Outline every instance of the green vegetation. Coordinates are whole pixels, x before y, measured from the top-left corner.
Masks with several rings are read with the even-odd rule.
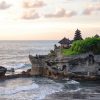
[[[100,54],[100,38],[92,37],[94,38],[87,38],[84,40],[78,40],[72,43],[72,44],[71,48],[67,49],[62,49],[62,54],[65,55],[74,55],[88,52],[93,52],[95,54]]]
[[[70,49],[62,49],[62,54],[65,55],[75,55],[79,53],[74,51],[73,51]]]

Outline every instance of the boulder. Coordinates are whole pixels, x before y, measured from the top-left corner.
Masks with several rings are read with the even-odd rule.
[[[0,77],[5,76],[5,74],[7,70],[5,67],[0,66]]]

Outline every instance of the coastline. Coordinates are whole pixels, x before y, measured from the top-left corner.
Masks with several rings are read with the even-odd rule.
[[[100,61],[99,63],[100,59],[100,55],[96,56],[98,55],[92,55],[89,53],[85,54],[83,54],[75,56],[67,57],[63,57],[61,56],[60,58],[56,57],[51,58],[47,55],[41,55],[37,57],[38,56],[35,56],[29,55],[30,63],[31,61],[32,67],[30,73],[31,75],[36,76],[34,75],[39,76],[41,76],[46,77],[57,80],[58,79],[62,79],[67,78],[82,81],[80,80],[88,81],[86,80],[91,81],[95,81],[100,80],[99,70],[100,66],[99,67]],[[63,69],[59,69],[57,68],[60,64],[60,68],[61,68]],[[55,63],[55,65],[52,65],[52,63]],[[74,69],[72,69],[70,71],[70,67]],[[64,69],[63,67],[64,65]],[[56,67],[53,67],[54,66]],[[82,70],[84,71],[81,71]]]
[[[34,70],[34,59],[36,61],[36,59],[38,60],[37,61],[39,60],[37,58],[35,58],[32,56],[31,55],[32,58],[30,58],[30,54],[29,57],[29,58],[32,64],[32,68],[27,70],[28,71],[23,71],[20,73],[14,74],[14,73],[10,75],[5,75],[0,77],[0,80],[11,79],[15,78],[28,77],[38,76],[45,77],[56,80],[63,79],[65,78],[74,80],[79,81],[95,81],[100,80],[100,75],[93,75],[95,74],[91,75],[86,74],[82,73],[84,74],[78,74],[66,71],[66,69],[62,71],[60,71],[56,69],[52,69],[52,67],[47,67],[49,66],[45,67],[44,68],[45,64],[44,62],[39,62],[40,63],[40,67],[37,67],[37,63],[39,63],[37,62],[35,62],[35,67],[36,66]],[[70,62],[74,60],[74,59],[71,58],[69,61]],[[43,59],[40,59],[40,61],[43,61],[44,57]],[[75,56],[75,61],[73,62],[76,62],[76,58]],[[90,65],[88,66],[93,66],[91,65]],[[65,61],[64,63],[66,63]]]
[[[0,80],[12,79],[17,78],[25,78],[32,77],[30,78],[35,77],[42,77],[51,79],[56,80],[60,80],[65,79],[69,80],[82,81],[100,81],[100,77],[98,76],[92,76],[82,75],[68,74],[66,76],[62,76],[60,75],[55,77],[53,76],[49,76],[45,75],[47,76],[43,75],[45,76],[37,75],[32,75],[29,73],[25,72],[24,73],[9,75],[7,75],[0,77]]]
[[[29,100],[32,100],[32,99],[30,99],[32,97],[34,98],[34,95],[35,95],[34,91],[36,91],[36,89],[33,89],[32,85],[31,85],[32,83],[36,83],[37,85],[41,86],[41,91],[43,91],[40,93],[41,95],[40,96],[42,96],[43,95],[44,96],[45,95],[46,96],[45,99],[42,100],[52,100],[55,99],[55,100],[58,99],[58,100],[62,100],[65,99],[66,100],[66,98],[68,98],[68,94],[69,96],[77,97],[77,99],[79,99],[78,96],[80,96],[81,100],[83,96],[83,100],[84,100],[84,95],[86,95],[87,96],[87,93],[83,93],[83,94],[80,93],[79,95],[77,94],[78,92],[75,93],[68,93],[64,91],[67,91],[67,89],[64,90],[59,92],[59,91],[54,93],[54,92],[52,93],[52,91],[56,91],[58,87],[56,84],[56,83],[60,83],[56,81],[60,80],[60,79],[66,79],[67,81],[63,83],[65,83],[70,80],[82,81],[84,83],[84,82],[89,81],[90,82],[94,81],[96,83],[96,81],[98,81],[100,79],[98,78],[99,76],[97,76],[95,77],[91,75],[91,76],[88,76],[88,75],[76,75],[76,74],[75,75],[70,73],[68,74],[68,73],[66,74],[66,73],[62,74],[63,71],[60,71],[60,73],[58,78],[55,76],[55,74],[52,73],[52,75],[51,76],[48,76],[49,75],[43,74],[43,75],[32,75],[30,74],[30,69],[28,71],[25,70],[26,71],[20,72],[19,74],[16,73],[16,69],[15,69],[15,73],[13,74],[8,76],[8,75],[6,75],[4,77],[0,78],[0,80],[1,82],[0,82],[0,86],[3,86],[1,88],[3,90],[1,93],[4,93],[4,95],[3,96],[1,96],[1,98],[0,98],[1,100],[12,100],[8,98],[12,98],[13,99],[13,97],[15,97],[15,100],[16,100],[16,98],[20,96],[20,98],[22,99],[22,98],[25,98],[25,100],[26,100],[27,97],[27,100],[29,99]],[[44,78],[46,78],[47,81],[49,78],[50,82],[44,81]],[[52,79],[54,81],[56,82],[54,84],[51,84]],[[91,93],[90,95],[95,96],[96,94],[95,94],[95,91],[94,94]],[[29,68],[33,66],[32,63],[31,63]],[[48,92],[46,94],[41,94],[41,93],[45,93],[48,90]],[[43,81],[43,83],[40,84],[40,79],[41,79],[41,82]],[[45,91],[45,86],[47,86],[46,89],[48,89]],[[98,95],[99,93],[97,95],[97,98],[100,98]],[[3,91],[6,91],[7,94],[6,94]],[[39,76],[41,76],[41,78],[38,78]],[[37,94],[39,90],[37,89]],[[64,85],[61,82],[60,84]],[[25,89],[22,88],[25,86]],[[25,66],[26,67],[28,68],[27,65]],[[16,90],[18,90],[16,94]],[[54,71],[55,73],[57,70]],[[50,64],[52,61],[50,61]],[[21,71],[24,69],[21,69]],[[71,92],[74,92],[71,90]],[[33,91],[33,93],[30,92]],[[52,94],[49,94],[49,93],[52,93]],[[25,97],[22,96],[25,95]],[[72,99],[69,99],[69,100],[72,100]],[[96,87],[97,85],[95,85]],[[30,88],[29,86],[31,86]],[[50,88],[49,86],[51,86]],[[10,95],[8,95],[10,93]],[[5,98],[7,96],[7,98]],[[34,100],[36,100],[35,98]],[[33,84],[34,87],[34,84]],[[88,86],[88,83],[87,86]],[[40,89],[40,86],[39,89]],[[94,99],[95,100],[96,98]],[[15,93],[13,94],[13,93]],[[31,95],[29,96],[29,95]],[[39,97],[39,95],[38,96]],[[71,98],[69,97],[69,98]],[[52,58],[51,58],[52,59]],[[17,60],[16,61],[17,61]],[[30,63],[30,62],[29,62]],[[62,66],[61,66],[62,67]],[[91,78],[90,77],[91,77]],[[49,85],[50,84],[50,85]],[[9,86],[10,86],[10,87]],[[76,90],[77,91],[77,90]],[[99,91],[99,90],[98,90]],[[25,98],[26,97],[26,98]],[[60,99],[59,99],[60,98]]]

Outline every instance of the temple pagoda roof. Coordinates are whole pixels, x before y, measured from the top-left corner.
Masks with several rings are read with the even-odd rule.
[[[63,44],[70,44],[72,42],[70,40],[64,37],[63,39],[58,42],[58,43]]]

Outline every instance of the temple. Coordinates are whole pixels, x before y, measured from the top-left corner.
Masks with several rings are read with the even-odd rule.
[[[69,48],[71,44],[71,41],[68,39],[64,37],[63,39],[58,42],[59,43],[61,44],[61,48]]]

